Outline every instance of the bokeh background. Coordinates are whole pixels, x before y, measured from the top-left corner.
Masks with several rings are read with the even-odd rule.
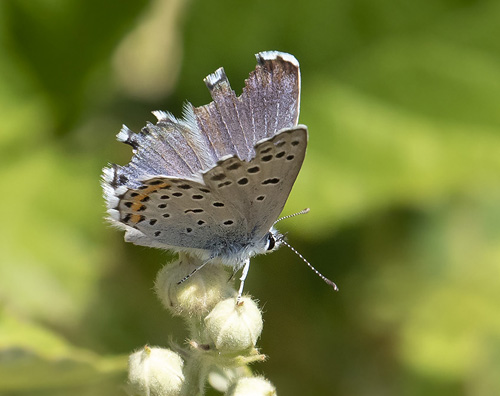
[[[0,13],[0,395],[122,395],[127,355],[145,344],[168,346],[170,339],[183,344],[186,334],[182,322],[163,310],[152,289],[155,274],[172,256],[167,253],[123,243],[123,234],[103,222],[104,205],[99,184],[101,168],[109,162],[125,164],[131,156],[130,148],[114,140],[123,122],[136,131],[154,118],[149,111],[163,109],[180,116],[185,99],[199,107],[211,99],[201,79],[223,65],[237,94],[255,63],[254,53],[267,49],[293,53],[302,64],[302,106],[300,122],[309,126],[310,140],[305,163],[286,207],[285,215],[310,206],[311,213],[279,224],[292,245],[341,288],[336,294],[287,249],[254,260],[245,288],[264,306],[265,327],[259,345],[270,360],[252,367],[272,380],[281,395],[500,395],[500,2],[493,0],[374,0],[193,1],[1,0]]]

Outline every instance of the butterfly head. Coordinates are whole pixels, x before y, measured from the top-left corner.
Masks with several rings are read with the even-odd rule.
[[[265,253],[271,252],[278,249],[280,246],[284,237],[284,235],[283,235],[277,231],[273,226],[265,236],[264,238],[265,246]]]
[[[261,254],[266,254],[272,252],[276,250],[281,246],[284,235],[280,234],[273,226],[261,239],[252,243],[248,245],[244,248],[242,252],[241,259],[243,262],[246,257],[250,257]]]

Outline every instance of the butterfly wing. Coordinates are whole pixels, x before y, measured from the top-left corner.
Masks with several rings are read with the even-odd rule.
[[[125,189],[109,212],[113,219],[123,225],[127,232],[126,240],[135,244],[180,250],[184,248],[204,250],[216,255],[244,247],[253,241],[261,239],[268,231],[282,210],[303,161],[307,142],[307,131],[305,127],[298,127],[293,129],[285,130],[274,137],[266,140],[256,146],[257,156],[250,161],[242,161],[236,156],[220,161],[218,165],[203,175],[203,182],[192,180],[164,177],[157,177],[144,181],[137,189]],[[110,173],[109,178],[117,176]]]
[[[117,139],[132,146],[134,154],[129,164],[125,166],[114,165],[104,169],[102,185],[111,220],[126,230],[126,240],[139,245],[193,249],[218,252],[232,248],[236,249],[261,237],[267,232],[282,210],[303,161],[307,139],[306,127],[296,127],[299,112],[300,74],[298,62],[292,55],[271,51],[257,54],[258,65],[248,78],[240,96],[235,95],[222,68],[207,77],[205,81],[214,101],[202,107],[186,106],[184,119],[180,120],[165,112],[155,112],[159,122],[155,125],[150,123],[139,133],[134,133],[124,126]]]
[[[261,140],[272,137],[282,129],[294,127],[297,123],[299,113],[300,83],[300,73],[298,61],[292,55],[271,51],[256,54],[258,64],[247,80],[241,96],[236,96],[222,67],[204,79],[214,101],[198,108],[188,104],[184,107],[184,119],[178,119],[168,112],[157,111],[153,114],[159,119],[157,124],[148,123],[140,133],[133,133],[125,125],[117,136],[118,140],[132,146],[134,154],[130,163],[125,166],[115,166],[117,186],[125,185],[130,188],[137,188],[142,181],[158,175],[181,178],[192,178],[216,165],[218,161],[236,155],[240,159],[248,161],[255,156],[255,145]]]
[[[221,249],[213,241],[224,240],[232,241],[241,239],[243,235],[238,236],[236,230],[245,230],[244,220],[230,201],[223,199],[201,182],[183,179],[164,177],[157,177],[144,181],[137,189],[127,189],[118,199],[115,206],[107,211],[114,221],[122,225],[126,232],[125,240],[140,245],[157,247],[177,250],[188,249],[196,249],[214,252]]]
[[[308,138],[307,129],[304,125],[289,129],[285,129],[272,138],[266,139],[255,146],[256,156],[250,161],[241,161],[235,156],[222,162],[202,176],[206,185],[219,196],[222,201],[233,203],[237,211],[236,215],[247,220],[248,240],[259,240],[267,233],[280,214],[284,206],[299,172],[304,159]]]
[[[204,79],[214,101],[209,104],[193,109],[201,135],[206,137],[209,142],[210,149],[218,159],[236,154],[240,159],[250,161],[255,155],[255,145],[262,140],[273,136],[283,129],[297,126],[300,104],[300,71],[298,61],[291,55],[274,51],[266,51],[256,55],[258,63],[256,69],[251,72],[241,95],[237,97],[232,89],[222,67]]]

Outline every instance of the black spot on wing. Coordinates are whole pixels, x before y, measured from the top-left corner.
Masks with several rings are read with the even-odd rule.
[[[260,184],[265,185],[273,184],[272,185],[279,183],[280,179],[276,178],[270,178],[265,180]]]
[[[164,183],[162,182],[164,181],[156,179],[158,180],[153,180],[148,182],[148,185],[153,186],[158,185]],[[148,188],[145,186],[144,186],[144,187]]]
[[[211,180],[214,181],[220,181],[226,178],[226,175],[224,173],[220,173],[220,174],[215,175],[211,177]]]
[[[188,209],[184,211],[185,214],[192,213],[200,213],[204,212],[204,210],[200,208],[195,208],[197,209]]]
[[[234,163],[230,165],[225,169],[229,170],[235,170],[241,167],[242,166],[241,163],[237,162]]]
[[[231,185],[232,183],[231,181],[227,180],[227,181],[219,183],[217,186],[219,188]]]
[[[260,167],[258,166],[253,166],[255,167],[248,168],[247,171],[248,173],[253,174],[260,172]]]

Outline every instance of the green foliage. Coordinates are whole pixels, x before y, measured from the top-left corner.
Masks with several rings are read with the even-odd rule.
[[[254,66],[253,53],[274,49],[292,53],[300,60],[303,80],[301,123],[309,125],[310,139],[306,160],[285,211],[291,213],[310,206],[311,213],[279,224],[293,245],[341,289],[336,295],[287,250],[253,261],[245,288],[265,305],[265,328],[259,345],[270,360],[259,367],[282,394],[363,394],[487,395],[500,393],[500,343],[500,112],[500,3],[486,0],[305,2],[291,1],[214,2],[172,0],[158,3],[142,1],[101,2],[93,1],[5,0],[0,3],[0,170],[3,211],[0,232],[0,393],[16,395],[122,395],[127,354],[146,343],[167,346],[166,333],[183,343],[182,323],[164,311],[151,290],[156,272],[170,257],[151,249],[125,245],[120,232],[109,228],[102,219],[104,210],[99,184],[100,169],[108,162],[126,163],[131,152],[113,139],[123,122],[137,132],[152,117],[148,111],[165,108],[179,115],[184,99],[200,106],[209,100],[201,78],[223,65],[235,90],[240,93],[245,78]],[[119,80],[128,66],[116,56],[118,49],[132,55],[147,47],[172,54],[164,73],[174,90],[162,99],[136,99]],[[156,19],[172,25],[169,34],[153,34],[127,48],[124,40]],[[127,77],[138,85],[157,71],[153,68]],[[137,55],[138,63],[156,62]]]
[[[0,313],[1,325],[0,329],[2,357],[2,375],[0,382],[2,393],[24,392],[28,394],[32,392],[59,394],[72,388],[85,388],[87,393],[93,391],[99,394],[106,389],[113,389],[118,381],[124,381],[123,373],[126,367],[123,356],[99,356],[88,350],[81,349],[69,344],[60,336],[46,328],[35,324],[21,321],[6,313]]]

